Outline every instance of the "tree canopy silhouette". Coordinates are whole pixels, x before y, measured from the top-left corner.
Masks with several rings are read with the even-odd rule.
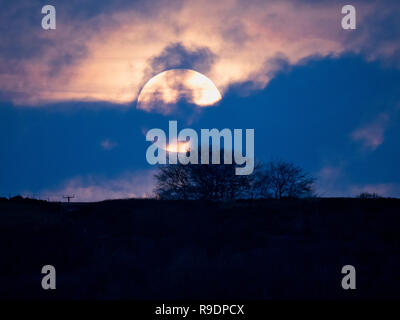
[[[299,197],[311,195],[313,191],[313,187],[315,179],[304,172],[302,168],[290,162],[279,160],[269,162],[265,167],[258,170],[255,184],[255,188],[260,190],[261,197],[272,197],[276,199],[287,198],[299,198]]]
[[[154,191],[158,199],[179,200],[224,200],[258,198],[273,198],[277,199],[286,198],[297,198],[311,195],[313,191],[314,178],[309,176],[298,166],[292,163],[280,160],[270,162],[265,165],[258,163],[255,168],[253,174],[247,176],[243,175],[235,175],[235,169],[238,164],[224,164],[221,156],[220,164],[171,164],[161,165],[158,172],[155,176],[157,183]],[[223,149],[220,154],[223,155]]]
[[[224,152],[221,150],[221,155],[220,164],[170,164],[160,166],[159,171],[155,176],[157,183],[156,187],[154,191],[157,197],[161,199],[184,200],[194,199],[213,200],[228,200],[232,199],[245,198],[248,191],[251,186],[251,180],[250,176],[240,175],[235,175],[235,168],[238,166],[234,163],[230,164],[223,163],[222,156]]]

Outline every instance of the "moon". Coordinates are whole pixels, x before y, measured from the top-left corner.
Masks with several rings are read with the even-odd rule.
[[[169,144],[168,144],[165,150],[169,152],[178,153],[185,153],[190,150],[190,143],[189,141],[185,142],[179,142],[181,141]]]
[[[218,89],[210,79],[204,75],[196,71],[189,69],[171,69],[160,73],[151,78],[143,87],[138,97],[137,104],[137,108],[147,111],[168,114],[174,110],[173,105],[182,99],[189,103],[194,104],[200,107],[208,107],[214,105],[223,98]]]

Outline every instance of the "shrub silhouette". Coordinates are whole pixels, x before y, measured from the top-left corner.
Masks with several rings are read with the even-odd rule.
[[[362,192],[358,197],[358,198],[365,199],[377,199],[382,197],[378,194],[374,192],[373,193],[367,192]]]

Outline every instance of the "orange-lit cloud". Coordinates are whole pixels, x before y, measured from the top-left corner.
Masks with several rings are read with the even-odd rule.
[[[187,142],[180,142],[168,144],[166,148],[166,151],[176,153],[185,153],[189,151],[190,149],[190,143],[189,141]]]
[[[154,75],[151,69],[150,61],[161,54],[165,48],[174,43],[180,43],[190,51],[205,47],[216,57],[205,74],[222,93],[233,83],[251,81],[256,89],[265,87],[279,68],[276,62],[277,58],[286,60],[291,66],[310,56],[338,55],[345,51],[360,52],[367,50],[366,54],[370,59],[393,56],[400,46],[396,42],[388,43],[378,49],[366,48],[365,43],[369,41],[366,31],[370,30],[366,19],[374,10],[376,5],[357,2],[357,21],[366,27],[349,32],[340,28],[341,13],[339,4],[329,1],[316,5],[306,1],[258,1],[250,2],[237,0],[201,1],[188,0],[178,4],[160,1],[153,3],[151,9],[143,10],[127,6],[78,20],[69,11],[59,12],[56,31],[43,31],[38,28],[28,31],[42,42],[40,54],[20,57],[0,56],[0,65],[4,70],[0,74],[0,85],[4,96],[17,105],[40,105],[52,102],[73,100],[94,101],[104,101],[126,105],[136,100],[144,84]],[[204,96],[195,98],[195,102],[201,104]],[[32,37],[26,36],[21,41],[30,42]]]

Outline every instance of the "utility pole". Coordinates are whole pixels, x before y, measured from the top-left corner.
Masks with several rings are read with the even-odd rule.
[[[68,196],[64,196],[62,197],[68,199],[68,203],[70,203],[70,199],[74,198],[76,196],[74,195],[70,196],[72,195],[66,195]]]

